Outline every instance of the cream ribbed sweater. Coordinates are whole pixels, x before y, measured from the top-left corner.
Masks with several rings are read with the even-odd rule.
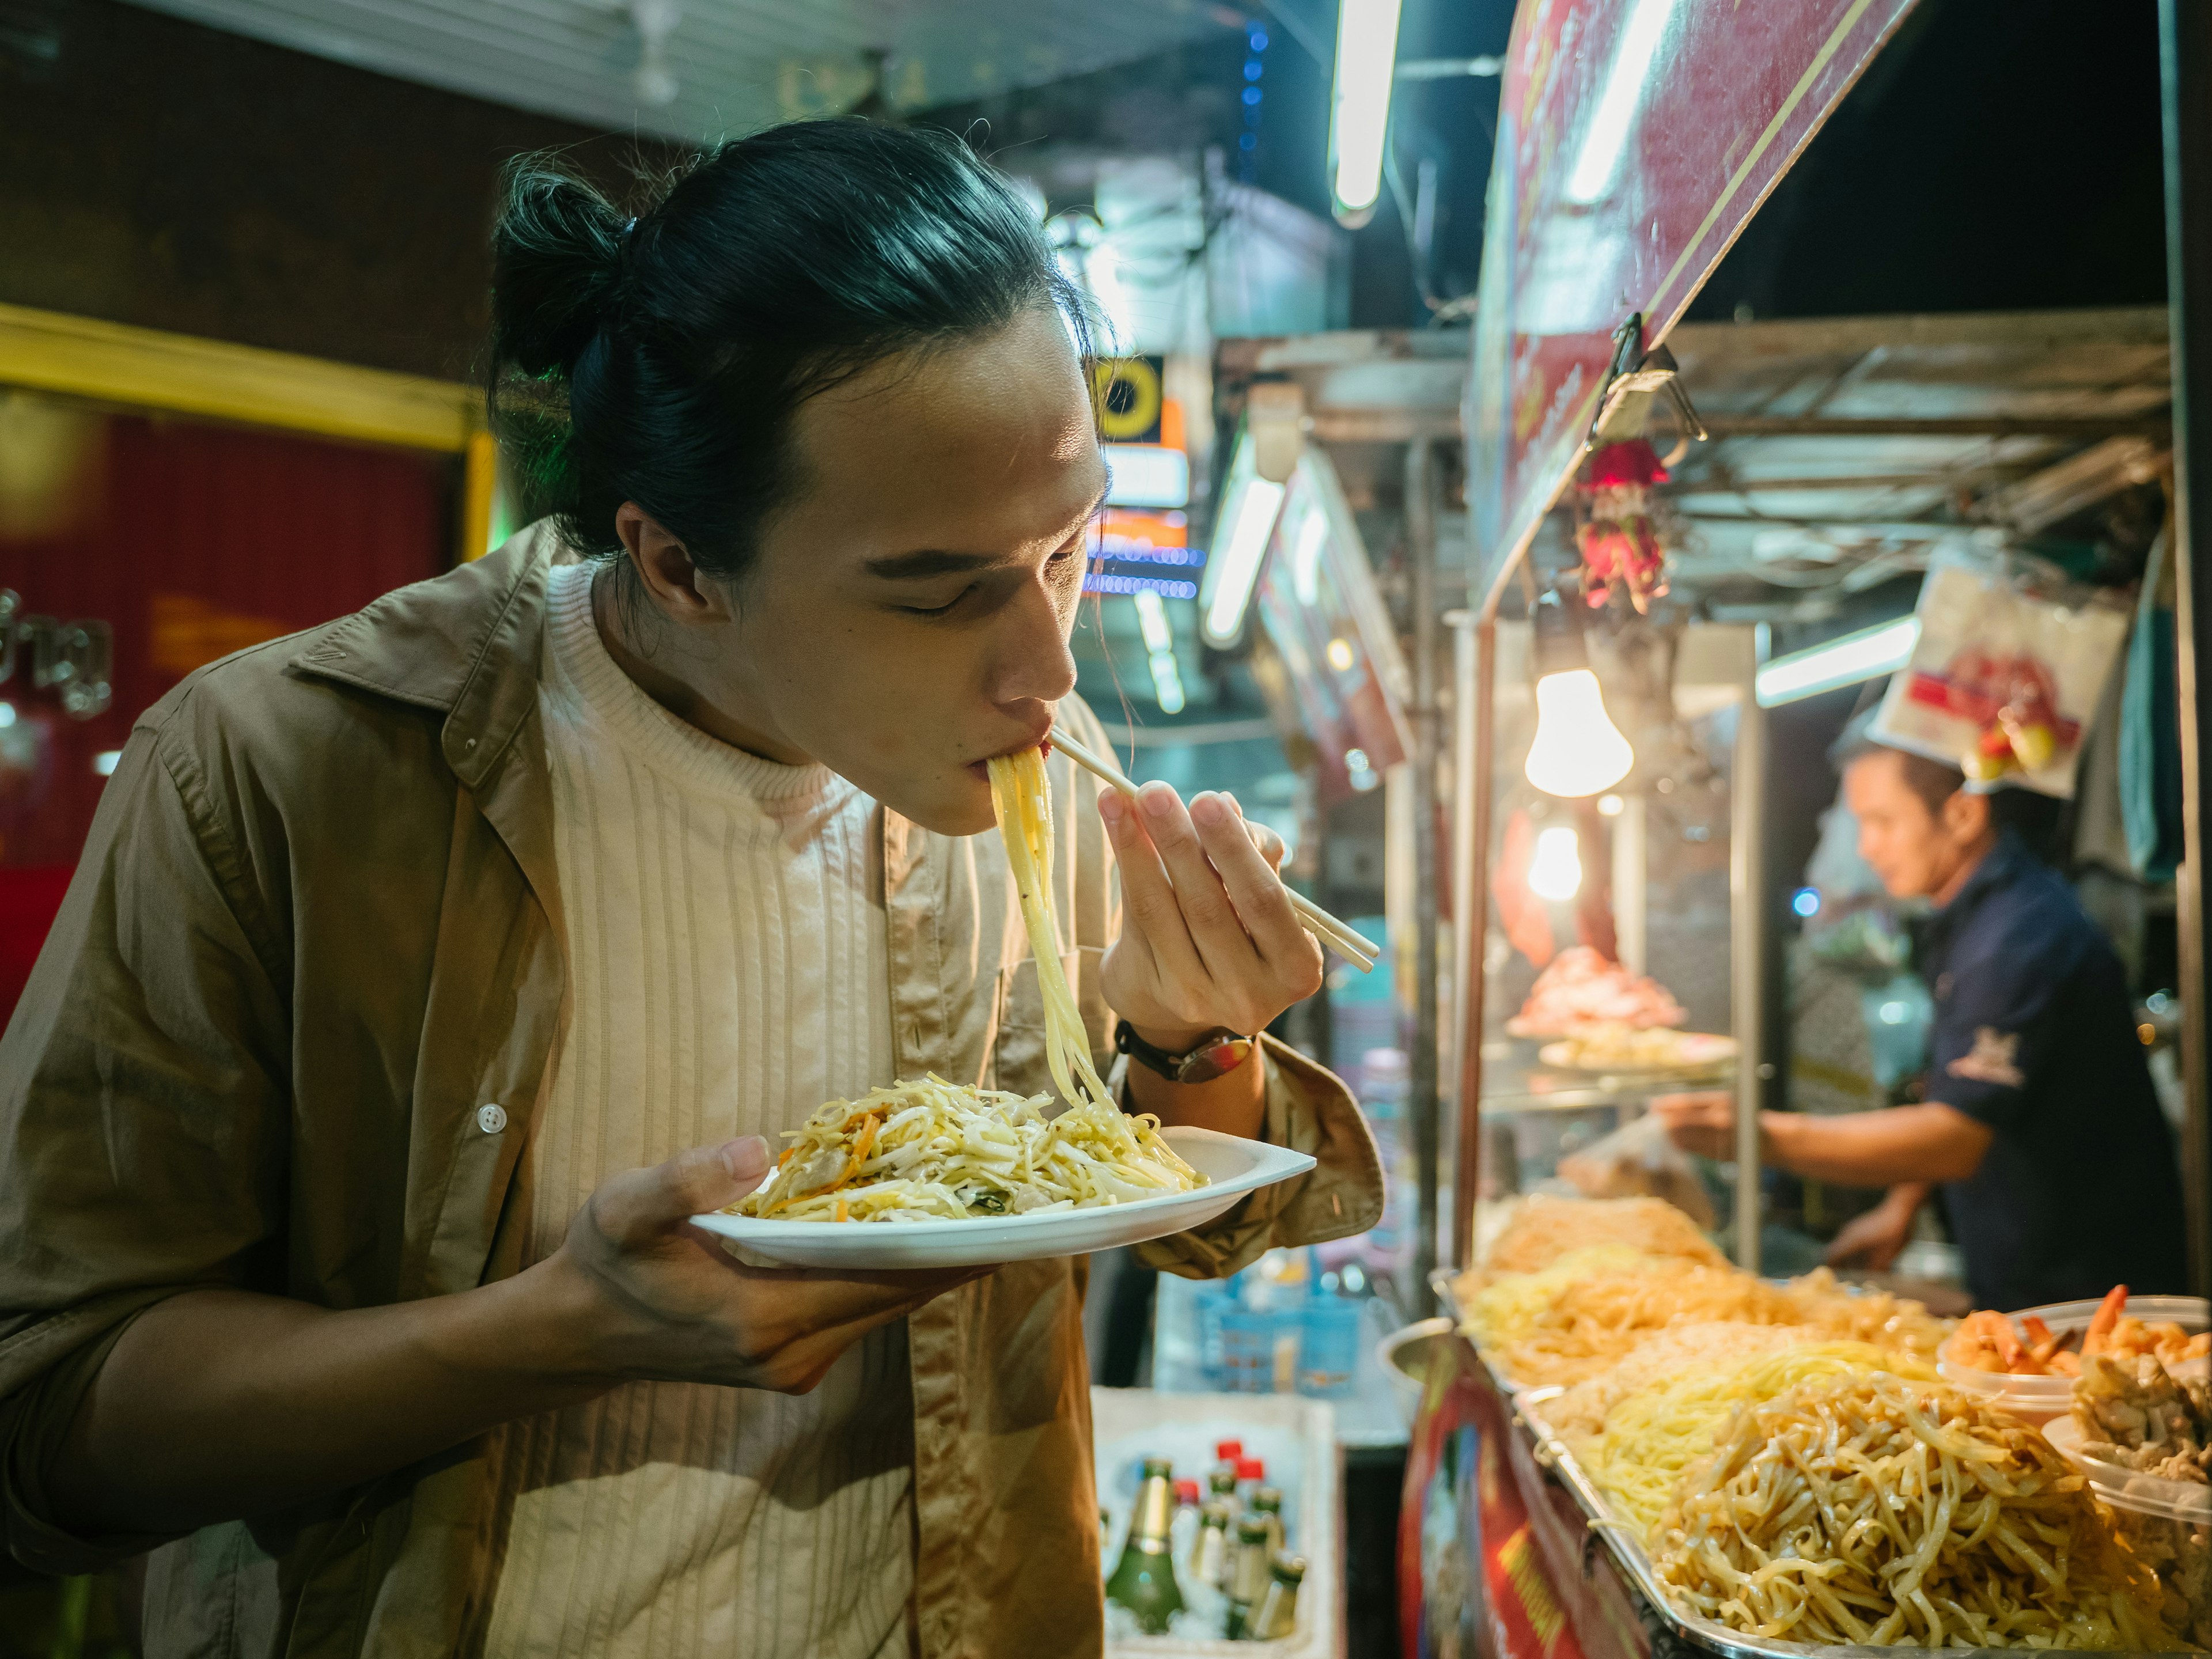
[[[778,766],[714,739],[656,706],[611,659],[592,619],[589,566],[556,568],[539,697],[551,763],[557,865],[568,925],[572,998],[551,1091],[532,1139],[531,1260],[556,1250],[577,1208],[604,1177],[740,1133],[777,1135],[822,1103],[891,1080],[892,1048],[874,803],[825,769]],[[672,1383],[632,1383],[585,1406],[512,1425],[504,1438],[501,1523],[507,1535],[488,1648],[493,1656],[649,1655],[653,1659],[866,1659],[904,1653],[913,1553],[911,1401],[903,1323],[865,1340],[806,1397]]]

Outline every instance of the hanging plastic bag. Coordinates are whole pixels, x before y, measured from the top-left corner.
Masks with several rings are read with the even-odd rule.
[[[1569,1156],[1559,1164],[1557,1174],[1588,1199],[1654,1196],[1675,1206],[1705,1231],[1712,1231],[1717,1219],[1714,1206],[1688,1157],[1669,1139],[1663,1119],[1647,1113]]]
[[[2127,630],[2128,611],[2112,595],[2069,584],[2052,567],[2018,553],[1961,541],[1936,551],[1915,610],[1922,629],[1908,666],[1893,678],[1871,734],[1878,741],[1957,766],[1978,787],[2021,786],[2063,799],[2073,797],[2084,728],[2093,717]]]

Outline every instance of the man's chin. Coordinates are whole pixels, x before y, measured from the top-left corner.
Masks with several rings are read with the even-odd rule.
[[[885,806],[933,833],[962,838],[995,828],[996,817],[988,782],[975,782],[963,769],[957,777],[914,790],[903,799],[884,799]]]

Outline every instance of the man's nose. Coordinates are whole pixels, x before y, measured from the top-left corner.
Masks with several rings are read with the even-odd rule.
[[[994,701],[1006,705],[1035,700],[1054,704],[1074,690],[1077,667],[1069,646],[1068,631],[1050,590],[1040,580],[1028,586],[1007,612],[1007,624],[990,690]]]

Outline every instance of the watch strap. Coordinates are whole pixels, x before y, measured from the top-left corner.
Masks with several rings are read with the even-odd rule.
[[[1115,1048],[1172,1082],[1185,1085],[1210,1082],[1234,1070],[1248,1058],[1256,1044],[1256,1040],[1222,1027],[1203,1033],[1195,1043],[1181,1053],[1172,1053],[1145,1040],[1126,1019],[1120,1021],[1115,1032]]]

